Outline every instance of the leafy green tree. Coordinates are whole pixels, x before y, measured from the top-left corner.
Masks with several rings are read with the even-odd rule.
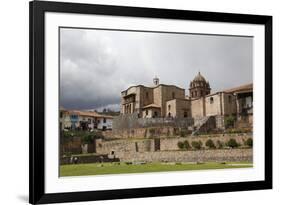
[[[225,118],[225,124],[226,128],[234,127],[235,120],[234,116],[231,115]]]

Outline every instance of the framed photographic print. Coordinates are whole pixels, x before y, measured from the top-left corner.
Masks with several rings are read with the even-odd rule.
[[[266,189],[272,188],[272,16],[223,13],[100,5],[33,1],[30,5],[30,200],[32,204],[129,198]]]

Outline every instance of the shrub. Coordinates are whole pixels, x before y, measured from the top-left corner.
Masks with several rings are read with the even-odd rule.
[[[186,140],[182,142],[178,142],[178,145],[179,149],[183,150],[187,150],[190,149],[190,145],[188,141]]]
[[[186,139],[183,143],[184,144],[184,148],[187,150],[191,148],[189,143]]]
[[[225,124],[226,128],[233,127],[234,125],[235,119],[232,115],[225,118]]]
[[[217,140],[216,145],[217,143],[217,148],[221,149],[221,147],[222,149],[224,145],[223,142],[222,142],[219,140]]]
[[[228,146],[232,148],[235,148],[239,146],[239,145],[235,139],[231,138],[227,143],[227,147]]]
[[[93,139],[94,139],[93,135],[84,135],[82,138],[83,145],[84,144],[89,144],[93,143]]]
[[[192,146],[193,148],[198,150],[201,149],[202,146],[202,142],[200,141],[192,141]]]
[[[247,146],[252,147],[253,146],[253,142],[252,138],[249,138],[243,143]]]
[[[94,139],[102,139],[105,137],[103,136],[101,131],[94,131],[92,132],[80,133],[79,134],[81,138],[83,144],[90,144],[94,142]]]
[[[208,139],[205,144],[207,147],[211,149],[216,148],[214,142],[210,139]]]
[[[184,143],[182,142],[178,142],[178,144],[177,144],[179,148],[180,149],[184,149]]]
[[[186,137],[188,135],[188,131],[184,129],[183,128],[180,132],[180,137]]]
[[[62,133],[62,139],[61,137],[62,141],[67,142],[72,141],[72,140],[74,136],[72,132],[66,131],[62,131],[61,135]]]

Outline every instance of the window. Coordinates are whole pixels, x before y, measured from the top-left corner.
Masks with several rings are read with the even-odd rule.
[[[146,99],[149,99],[149,94],[150,93],[146,92]]]
[[[195,91],[195,96],[193,97],[197,97],[197,91]]]
[[[145,113],[146,113],[147,116],[148,114],[148,110],[147,109]]]
[[[154,112],[154,117],[157,117],[158,115],[157,111]]]
[[[200,94],[201,92],[201,96],[203,96],[203,91],[201,90]]]
[[[175,97],[175,93],[173,91],[172,93],[172,99],[176,98]]]
[[[171,117],[171,113],[169,111],[168,116],[169,117]]]
[[[170,112],[171,106],[171,105],[168,105],[168,109]]]
[[[103,123],[106,123],[106,118],[104,118],[103,121]]]
[[[210,104],[213,104],[214,100],[213,97],[210,97]]]
[[[187,118],[187,111],[185,111],[184,114],[184,118]]]
[[[232,97],[230,96],[228,96],[228,100],[230,104],[232,101]]]

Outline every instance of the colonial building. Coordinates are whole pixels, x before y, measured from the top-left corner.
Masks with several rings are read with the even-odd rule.
[[[190,83],[189,86],[189,96],[186,96],[185,89],[174,85],[159,84],[159,78],[156,77],[153,79],[154,85],[150,86],[139,85],[130,87],[121,93],[121,114],[126,115],[135,113],[140,118],[187,118],[189,117],[194,118],[200,118],[208,116],[224,116],[235,115],[238,119],[242,116],[246,116],[252,115],[253,101],[253,85],[251,84],[241,86],[227,90],[211,93],[211,88],[209,82],[204,78],[200,72]]]
[[[90,130],[94,129],[105,130],[112,129],[112,123],[113,117],[111,116],[105,115],[101,115],[96,112],[92,111],[85,111],[71,110],[67,110],[63,108],[60,108],[60,128],[63,129],[71,129]]]

